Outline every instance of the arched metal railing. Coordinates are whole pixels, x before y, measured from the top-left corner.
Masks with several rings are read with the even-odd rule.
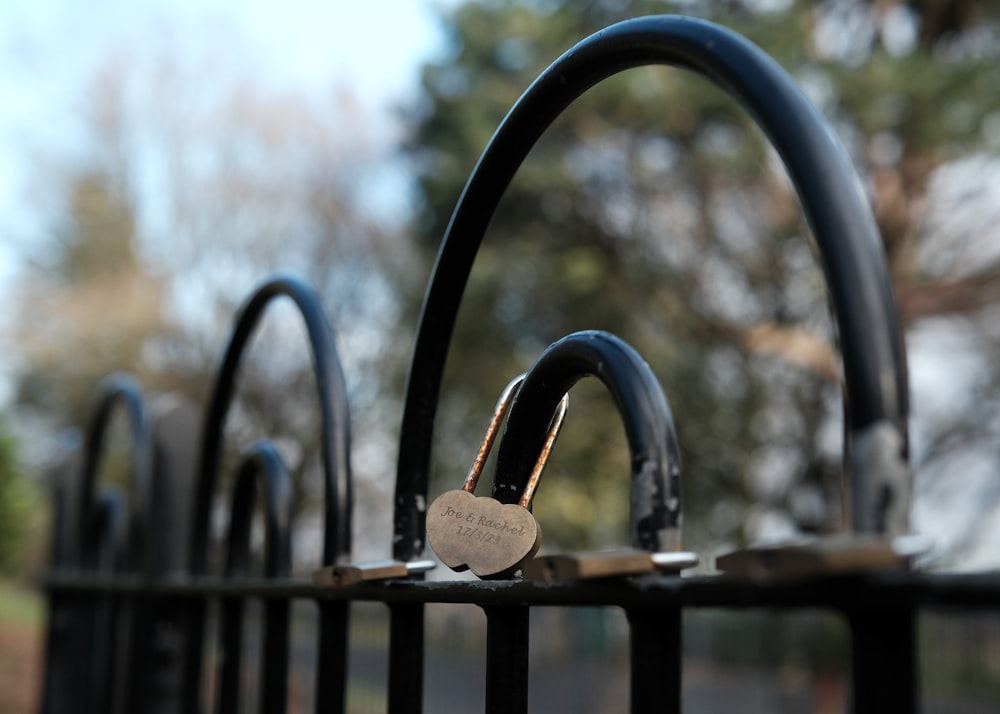
[[[581,94],[602,80],[629,68],[654,64],[674,65],[701,74],[732,96],[750,113],[783,159],[818,244],[836,318],[844,364],[849,445],[853,442],[859,457],[845,459],[851,473],[851,515],[857,532],[902,533],[908,528],[909,491],[908,454],[908,386],[904,344],[879,235],[855,173],[825,123],[785,71],[764,52],[734,32],[705,21],[675,16],[654,16],[625,21],[590,36],[562,55],[529,87],[501,123],[470,176],[446,230],[424,300],[409,377],[401,431],[396,490],[396,557],[405,560],[419,557],[424,547],[424,517],[434,422],[446,357],[462,295],[481,241],[502,194],[527,154],[552,121]]]
[[[317,295],[301,281],[292,277],[280,276],[268,280],[257,289],[240,309],[209,400],[199,448],[189,568],[193,576],[206,573],[209,546],[209,528],[212,503],[217,487],[225,418],[234,394],[239,366],[249,339],[268,305],[282,295],[291,299],[304,320],[312,356],[320,414],[320,445],[324,492],[323,561],[332,563],[348,559],[351,549],[352,490],[350,464],[350,422],[346,386],[331,327]],[[346,658],[346,606],[340,603],[320,605],[319,664],[333,672],[341,672],[341,677],[317,678],[317,697],[324,707],[332,707],[343,701],[344,662]],[[196,711],[201,697],[202,645],[205,618],[204,603],[196,601],[190,607],[184,681],[185,711]]]
[[[251,557],[251,527],[256,491],[261,492],[264,515],[264,577],[273,579],[286,578],[291,575],[293,497],[291,476],[274,446],[266,441],[250,448],[237,471],[229,512],[230,523],[226,541],[225,576],[230,578],[248,574]],[[290,603],[282,598],[265,602],[257,679],[259,711],[263,714],[279,714],[285,711],[287,697]],[[217,711],[221,714],[235,714],[239,711],[244,640],[244,598],[236,594],[222,603],[221,648]]]
[[[392,546],[395,560],[373,569],[350,563],[352,502],[348,399],[332,331],[315,293],[295,278],[277,277],[263,283],[240,309],[207,403],[200,436],[188,519],[187,566],[157,556],[160,532],[152,495],[168,488],[138,389],[130,379],[117,375],[103,385],[84,449],[83,466],[65,486],[55,526],[57,541],[49,576],[50,618],[44,711],[201,712],[206,615],[210,602],[221,604],[221,662],[213,705],[226,712],[240,709],[244,601],[257,597],[265,603],[259,698],[264,711],[282,711],[288,697],[288,607],[294,598],[315,602],[319,610],[315,711],[345,711],[349,605],[363,600],[384,603],[390,610],[387,705],[392,714],[423,711],[425,607],[427,603],[456,603],[482,608],[487,614],[487,711],[527,711],[528,611],[537,606],[620,607],[630,619],[631,711],[680,710],[681,611],[695,607],[824,608],[844,613],[853,631],[855,712],[915,711],[914,611],[925,604],[996,607],[1000,580],[940,578],[913,573],[867,572],[845,578],[761,584],[736,578],[645,576],[564,584],[513,579],[484,582],[424,582],[406,569],[424,554],[424,515],[435,413],[455,319],[473,261],[502,193],[537,139],[574,98],[614,73],[644,64],[668,64],[698,72],[737,100],[754,117],[785,162],[817,241],[832,299],[844,364],[853,528],[860,533],[884,536],[906,531],[909,478],[907,463],[907,378],[903,341],[875,226],[850,166],[824,124],[783,70],[751,43],[714,24],[677,17],[645,17],[608,27],[565,53],[532,84],[501,124],[465,186],[444,237],[425,297],[407,386],[398,455]],[[248,340],[270,302],[283,296],[293,300],[306,325],[319,401],[324,500],[323,566],[384,573],[379,581],[317,578],[310,584],[291,577],[291,483],[273,445],[257,444],[240,465],[229,505],[228,555],[221,574],[212,574],[210,521],[218,494],[225,422]],[[624,419],[632,458],[632,546],[651,551],[680,548],[680,457],[669,406],[648,366],[631,347],[605,333],[582,333],[555,343],[531,370],[511,411],[498,457],[503,475],[494,483],[498,500],[523,489],[526,463],[557,400],[585,373],[607,384]],[[130,488],[95,494],[95,471],[112,408],[122,403],[132,429]],[[248,577],[248,537],[257,492],[262,493],[266,536],[263,578]],[[100,640],[112,628],[122,635]]]
[[[86,429],[80,471],[68,474],[72,482],[59,485],[67,491],[55,529],[62,532],[53,545],[53,561],[59,567],[78,572],[92,571],[125,574],[147,574],[150,563],[148,529],[152,519],[153,448],[149,421],[141,389],[131,376],[116,373],[104,379],[98,387],[93,411]],[[143,603],[118,604],[109,596],[72,600],[53,594],[50,604],[52,619],[46,645],[51,666],[47,670],[42,707],[44,711],[65,711],[67,706],[83,712],[121,711],[132,695],[133,662],[148,620]],[[129,428],[130,444],[126,474],[129,498],[124,495],[123,484],[110,485],[98,492],[97,476],[106,448],[114,414],[121,412]],[[120,627],[121,620],[134,619],[133,627]]]

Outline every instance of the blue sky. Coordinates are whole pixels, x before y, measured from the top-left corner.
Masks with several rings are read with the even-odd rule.
[[[64,157],[84,148],[81,108],[96,71],[118,56],[142,59],[161,51],[183,55],[187,47],[196,55],[208,46],[235,60],[241,72],[271,86],[301,93],[329,94],[332,89],[346,89],[360,101],[368,127],[368,140],[388,146],[395,140],[396,123],[390,119],[392,110],[416,95],[420,64],[444,52],[437,8],[454,5],[458,0],[407,0],[355,2],[296,0],[31,0],[27,2],[0,2],[0,275],[0,299],[9,305],[26,244],[47,233],[45,204],[51,199],[37,180],[39,157]],[[0,354],[0,406],[11,396],[5,375],[13,366]],[[14,315],[0,312],[0,339]]]
[[[393,2],[318,2],[307,0],[100,0],[84,3],[73,0],[35,0],[25,3],[0,3],[0,175],[0,287],[16,263],[11,236],[31,233],[30,218],[19,207],[23,205],[30,162],[40,154],[71,150],[78,127],[77,106],[94,69],[116,51],[140,55],[170,42],[183,52],[184,43],[232,48],[262,81],[310,92],[328,91],[333,86],[349,88],[375,117],[387,116],[392,107],[414,95],[420,63],[442,52],[442,40],[434,8],[452,1],[400,0]],[[391,121],[376,122],[383,133],[375,138],[391,141]]]

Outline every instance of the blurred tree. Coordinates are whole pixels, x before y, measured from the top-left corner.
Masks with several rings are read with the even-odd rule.
[[[744,113],[709,83],[678,70],[646,67],[621,74],[589,90],[547,131],[509,187],[477,260],[454,338],[437,434],[442,481],[458,483],[500,384],[532,362],[545,345],[575,329],[598,328],[614,331],[644,353],[661,380],[676,417],[685,459],[689,543],[694,546],[838,526],[841,429],[838,369],[822,282],[793,193],[782,169]],[[483,0],[461,4],[442,18],[450,38],[450,54],[423,69],[423,99],[413,110],[409,152],[419,177],[418,238],[428,256],[435,250],[463,184],[495,127],[531,81],[566,48],[610,23],[638,15],[673,11],[713,19],[749,37],[784,65],[830,120],[866,180],[897,285],[905,324],[938,314],[973,315],[997,296],[1000,260],[986,261],[959,277],[926,258],[935,206],[931,183],[948,160],[989,147],[999,107],[995,9],[968,2],[907,3],[842,0],[815,3],[748,0],[709,2]],[[600,391],[581,385],[535,507],[548,535],[572,548],[623,541],[628,469],[622,432]],[[954,235],[933,237],[954,246]]]
[[[147,394],[177,392],[202,407],[234,322],[236,309],[265,278],[277,272],[295,273],[319,291],[336,331],[358,424],[369,442],[387,438],[377,366],[394,355],[396,299],[384,264],[407,261],[405,247],[394,245],[391,216],[373,216],[363,208],[358,183],[373,160],[360,108],[346,90],[318,99],[257,84],[248,76],[214,77],[210,89],[204,81],[202,58],[168,57],[111,62],[95,78],[85,106],[86,151],[80,160],[39,162],[49,195],[65,194],[65,202],[53,210],[51,239],[26,243],[35,267],[24,279],[15,337],[21,369],[17,397],[20,413],[37,415],[48,430],[83,425],[99,378],[117,369],[135,373]],[[264,435],[276,439],[299,481],[302,500],[315,495],[317,479],[301,475],[317,468],[318,405],[305,332],[291,305],[279,300],[269,309],[242,363],[235,403],[226,421],[231,443],[241,446]],[[379,479],[391,478],[390,463],[373,459],[358,466],[361,508],[386,492]]]
[[[54,240],[38,258],[39,271],[25,285],[15,341],[25,366],[19,380],[17,401],[71,424],[81,424],[96,380],[110,370],[128,367],[144,377],[151,376],[142,352],[150,335],[172,334],[176,329],[164,312],[164,282],[154,277],[136,257],[135,217],[129,199],[111,177],[98,171],[84,171],[70,179],[68,215],[61,219],[54,232]]]

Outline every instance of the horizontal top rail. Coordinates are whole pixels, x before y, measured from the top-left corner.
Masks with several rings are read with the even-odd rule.
[[[521,580],[483,581],[433,581],[399,580],[355,584],[348,587],[328,587],[292,578],[239,577],[233,578],[175,576],[156,580],[124,575],[97,575],[56,569],[43,580],[44,589],[52,593],[89,593],[175,597],[179,598],[240,597],[307,599],[322,601],[381,602],[390,605],[400,603],[439,603],[485,605],[582,606],[733,608],[756,607],[849,609],[854,607],[909,606],[961,607],[965,609],[996,609],[1000,598],[1000,573],[970,573],[938,574],[887,571],[763,584],[749,580],[717,576],[682,577],[659,575],[558,584]]]

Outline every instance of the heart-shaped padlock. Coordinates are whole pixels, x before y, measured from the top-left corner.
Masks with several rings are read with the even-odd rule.
[[[447,491],[436,498],[427,512],[426,525],[428,542],[435,553],[444,564],[456,571],[470,570],[481,578],[497,578],[512,574],[522,563],[536,554],[541,544],[541,529],[529,508],[540,477],[564,419],[569,397],[564,396],[552,420],[546,440],[526,486],[517,504],[503,504],[492,498],[475,496],[474,491],[506,413],[524,378],[523,373],[508,384],[498,401],[483,441],[461,489]]]

